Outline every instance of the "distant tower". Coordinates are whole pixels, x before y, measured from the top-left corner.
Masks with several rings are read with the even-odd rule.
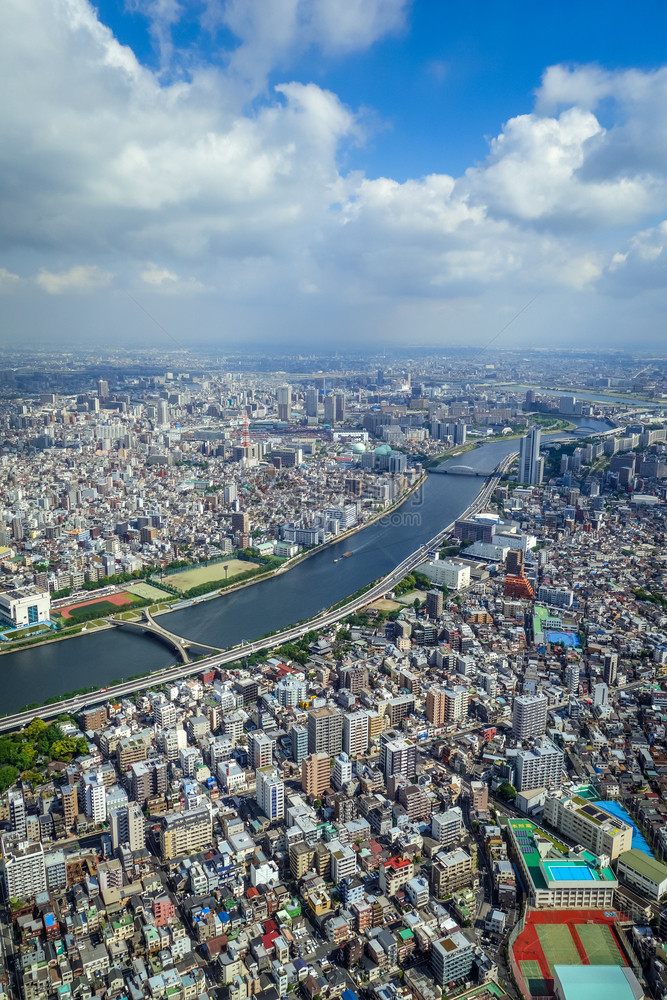
[[[245,451],[250,448],[249,423],[248,415],[246,410],[243,415],[242,424],[242,435],[241,444]]]

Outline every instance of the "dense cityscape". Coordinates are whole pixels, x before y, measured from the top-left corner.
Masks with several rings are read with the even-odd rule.
[[[91,688],[72,692],[65,681],[48,700],[35,689],[3,721],[0,750],[2,876],[1,995],[20,999],[152,998],[397,1000],[570,998],[593,982],[626,998],[667,997],[667,817],[665,515],[667,508],[667,363],[639,356],[498,351],[296,357],[126,354],[68,359],[43,352],[7,355],[0,377],[1,585],[0,663],[18,677],[44,651],[75,662],[93,635],[113,648],[115,634],[133,628],[149,672],[124,689],[90,664]],[[289,641],[263,640],[262,587],[311,573],[316,555],[330,550],[328,575],[353,564],[361,587],[350,614],[344,600],[312,618],[295,600],[281,628],[298,625]],[[218,617],[242,593],[258,612],[245,650],[169,625],[173,613]],[[379,526],[397,541],[408,528],[416,534],[410,572],[373,579],[362,539]],[[465,481],[472,485],[452,518],[419,519],[421,492],[437,486],[445,498]],[[169,652],[169,669],[150,660],[158,639]]]

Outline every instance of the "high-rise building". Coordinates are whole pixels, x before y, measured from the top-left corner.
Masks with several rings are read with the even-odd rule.
[[[428,591],[426,597],[426,613],[429,618],[436,619],[441,616],[443,608],[443,592],[434,588]]]
[[[37,894],[46,890],[47,886],[43,845],[38,842],[34,843],[26,840],[17,833],[10,833],[2,837],[2,861],[4,890],[7,899],[32,900]]]
[[[157,423],[162,426],[168,425],[170,421],[170,411],[168,402],[165,400],[159,400],[157,406]]]
[[[565,670],[565,686],[569,692],[576,695],[578,692],[579,686],[580,670],[578,662],[576,663],[568,664]]]
[[[335,709],[326,707],[312,710],[308,714],[308,745],[309,753],[325,753],[330,757],[337,755],[342,749],[343,715]]]
[[[332,775],[332,785],[335,790],[340,791],[352,780],[352,763],[346,752],[342,751],[335,759]]]
[[[177,712],[175,706],[171,701],[164,701],[156,702],[153,706],[153,714],[156,725],[161,729],[167,729],[175,726],[177,719]]]
[[[141,807],[145,806],[148,799],[165,793],[168,786],[167,761],[161,758],[153,758],[149,760],[136,762],[131,765],[129,773],[132,797]]]
[[[282,819],[284,815],[284,783],[274,766],[270,765],[256,770],[256,800],[263,814],[271,821]]]
[[[439,986],[444,987],[451,983],[468,976],[472,968],[474,953],[474,944],[463,934],[462,930],[457,930],[431,945],[431,964],[435,981]]]
[[[98,391],[98,395],[99,399],[107,399],[109,395],[109,386],[107,380],[99,379],[97,385]]]
[[[414,777],[416,770],[416,745],[411,741],[403,737],[389,740],[383,746],[381,741],[381,757],[384,761],[384,775],[386,779],[392,775],[403,775],[408,778]]]
[[[94,824],[98,824],[103,823],[106,819],[106,790],[102,773],[98,771],[84,775],[83,780],[84,799],[86,816],[90,818]]]
[[[212,841],[212,819],[208,806],[202,806],[188,811],[174,811],[164,814],[161,819],[160,828],[160,844],[162,862],[200,850]]]
[[[599,682],[593,686],[593,707],[605,707],[608,703],[608,685],[604,682]]]
[[[294,707],[305,701],[307,694],[307,686],[305,680],[299,678],[292,675],[287,675],[275,684],[273,693],[280,705],[287,707]]]
[[[18,834],[21,840],[25,840],[27,837],[26,812],[23,794],[19,789],[10,789],[8,796],[10,830]]]
[[[274,740],[269,737],[263,730],[255,730],[248,734],[248,748],[249,762],[254,769],[270,767],[273,761]]]
[[[233,533],[238,533],[247,534],[249,531],[249,516],[247,512],[236,511],[231,514],[231,529]]]
[[[444,725],[446,716],[446,702],[445,691],[441,688],[431,688],[426,695],[426,716],[429,722],[435,726],[440,726]]]
[[[306,391],[305,408],[307,417],[317,418],[318,414],[318,390],[315,388],[308,388]]]
[[[277,410],[278,420],[284,422],[290,422],[291,418],[291,402],[292,390],[291,385],[285,385],[278,388],[277,395]]]
[[[603,678],[605,683],[610,687],[615,686],[617,682],[618,668],[618,653],[609,650],[604,652]]]
[[[298,725],[294,725],[290,731],[291,747],[291,755],[292,759],[297,765],[301,765],[302,761],[308,754],[308,730],[306,726]]]
[[[444,693],[445,697],[445,724],[450,725],[456,722],[464,721],[467,717],[468,711],[469,696],[467,687],[463,685],[458,685],[452,688],[447,688]]]
[[[459,842],[463,825],[463,819],[460,807],[453,807],[446,811],[441,813],[435,813],[431,817],[432,838],[438,842],[441,846],[448,847],[453,846]]]
[[[546,730],[547,716],[547,697],[542,694],[516,696],[514,702],[513,711],[512,734],[517,741],[543,735]]]
[[[324,423],[332,425],[343,422],[345,415],[345,399],[343,393],[336,391],[324,397]]]
[[[77,788],[75,785],[64,785],[62,788],[62,799],[64,820],[66,829],[69,830],[74,827],[77,820],[79,810]]]
[[[313,753],[302,760],[302,788],[306,795],[318,798],[331,786],[331,770],[330,755],[326,753]]]
[[[110,813],[112,844],[115,851],[121,844],[128,844],[131,851],[139,851],[146,847],[144,817],[138,802],[130,802],[126,807],[116,810]]]
[[[348,756],[352,758],[365,754],[369,744],[369,718],[367,713],[362,711],[346,714],[343,720],[343,749]]]
[[[563,775],[564,755],[550,740],[543,738],[535,743],[533,748],[519,751],[516,756],[514,784],[518,792],[536,788],[561,787]]]
[[[533,427],[520,441],[518,482],[531,485],[538,485],[542,484],[544,461],[539,455],[541,433],[539,427]]]

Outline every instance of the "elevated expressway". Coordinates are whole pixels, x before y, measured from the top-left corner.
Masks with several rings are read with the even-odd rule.
[[[194,663],[186,662],[154,672],[148,676],[61,701],[41,708],[17,713],[0,719],[0,732],[9,731],[26,725],[36,716],[45,719],[52,718],[64,712],[80,711],[84,707],[109,697],[118,698],[213,668],[221,667],[264,649],[269,649],[300,638],[308,631],[324,629],[386,595],[402,579],[426,560],[428,552],[441,546],[453,529],[453,521],[417,550],[409,555],[388,574],[361,594],[333,609],[324,610],[308,621],[291,626],[277,633],[238,645],[198,660]],[[501,477],[519,453],[514,452],[503,459],[488,478],[477,497],[458,518],[468,517],[486,506]],[[185,652],[187,647],[202,646],[195,640],[190,640],[163,629],[163,638],[169,637],[170,645],[178,641]],[[155,629],[148,629],[145,623],[136,623],[140,629],[155,633]],[[152,619],[153,627],[159,624]]]

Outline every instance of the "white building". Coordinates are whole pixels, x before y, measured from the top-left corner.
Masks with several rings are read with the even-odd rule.
[[[445,812],[432,814],[431,823],[432,837],[441,845],[447,847],[453,846],[459,842],[463,824],[462,813],[460,807],[453,807]]]
[[[439,586],[445,586],[450,590],[460,590],[470,585],[470,566],[462,561],[444,560],[435,559],[419,566],[419,571],[425,575],[435,584]]]
[[[111,826],[112,844],[115,851],[121,844],[128,844],[132,852],[142,850],[146,847],[144,818],[139,802],[130,802],[127,806],[112,812],[109,817]]]
[[[264,815],[271,821],[284,819],[284,806],[285,800],[284,783],[274,766],[270,765],[256,770],[256,800]]]
[[[50,598],[49,594],[35,587],[26,587],[20,590],[14,590],[0,593],[0,626],[17,628],[50,620]]]
[[[23,840],[16,834],[8,834],[2,838],[3,852],[3,881],[7,899],[31,900],[37,894],[46,890],[47,886],[43,845]]]
[[[515,771],[515,788],[520,792],[529,789],[552,786],[558,789],[562,785],[564,754],[548,739],[544,738],[534,744],[533,748],[520,751],[516,756]]]
[[[355,851],[347,844],[343,845],[337,840],[332,840],[326,845],[331,855],[331,875],[334,885],[339,884],[342,879],[353,876],[357,869],[357,856]]]
[[[107,816],[106,805],[106,789],[102,775],[99,771],[83,776],[85,809],[86,816],[90,818],[94,824],[100,824],[104,822]]]
[[[516,740],[522,740],[542,735],[546,731],[547,713],[547,697],[542,694],[516,696],[514,702],[513,711],[512,734]]]
[[[341,791],[352,779],[352,763],[348,756],[345,752],[341,752],[335,759],[332,775],[332,787],[336,790]]]
[[[360,711],[344,715],[343,726],[343,749],[349,757],[361,756],[368,750],[369,740],[369,718],[366,712]]]

